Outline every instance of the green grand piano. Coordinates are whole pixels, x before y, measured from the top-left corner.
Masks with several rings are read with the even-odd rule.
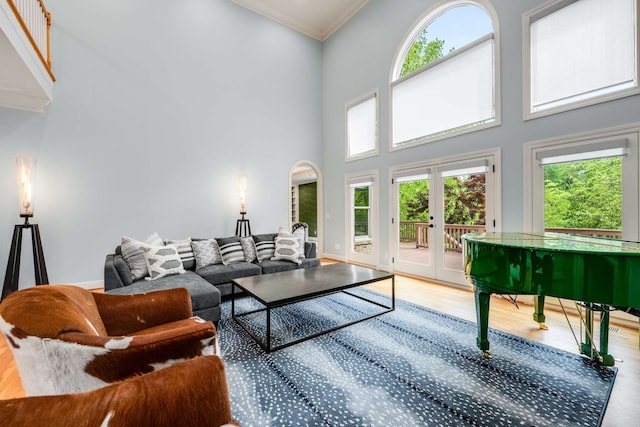
[[[478,330],[477,346],[490,358],[488,332],[489,301],[491,294],[527,294],[535,296],[533,319],[544,328],[544,297],[549,296],[578,301],[584,308],[584,319],[585,327],[579,351],[595,361],[607,366],[614,366],[614,358],[608,352],[609,311],[619,309],[640,316],[640,243],[609,239],[546,232],[540,233],[507,232],[503,233],[473,233],[463,235],[465,273],[475,288],[475,300]],[[600,348],[596,350],[593,335],[594,314],[600,312]]]

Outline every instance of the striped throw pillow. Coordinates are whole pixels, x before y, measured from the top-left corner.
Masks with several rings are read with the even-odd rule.
[[[183,264],[184,268],[188,270],[193,270],[195,266],[195,260],[193,250],[191,246],[191,237],[186,239],[178,240],[168,240],[168,244],[172,244],[176,246],[178,252]]]
[[[228,238],[220,238],[216,239],[220,249],[220,253],[222,257],[222,263],[225,265],[233,264],[234,263],[245,262],[245,255],[239,237],[230,237]]]

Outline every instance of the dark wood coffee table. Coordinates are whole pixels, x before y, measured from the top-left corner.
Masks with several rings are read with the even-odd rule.
[[[395,310],[395,279],[393,274],[364,267],[349,264],[337,263],[322,266],[234,279],[232,289],[232,318],[268,353],[336,330],[380,315]],[[271,346],[271,310],[306,300],[327,295],[342,292],[380,307],[385,310],[340,325],[323,331],[311,334],[277,346]],[[391,290],[390,305],[385,305],[381,303],[347,291],[352,288],[389,279],[391,280]],[[266,336],[264,340],[256,335],[250,328],[241,321],[240,317],[266,310]],[[236,286],[260,303],[265,307],[259,309],[236,314],[235,310]]]

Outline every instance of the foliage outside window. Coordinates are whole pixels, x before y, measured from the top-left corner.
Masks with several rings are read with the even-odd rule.
[[[393,126],[392,145],[396,147],[462,132],[467,132],[474,128],[495,122],[496,115],[495,46],[492,21],[484,10],[471,2],[450,2],[454,5],[447,9],[434,11],[424,20],[414,39],[408,47],[392,84],[392,122]]]
[[[369,236],[369,213],[370,209],[369,202],[369,186],[364,187],[355,187],[353,190],[354,222],[354,233],[356,237],[365,236]]]
[[[545,213],[544,224],[546,228],[561,228],[615,230],[622,230],[622,198],[621,157],[613,158],[572,162],[549,165],[544,166],[544,193]]]

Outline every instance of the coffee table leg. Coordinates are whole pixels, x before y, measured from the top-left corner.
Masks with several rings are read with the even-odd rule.
[[[269,353],[271,352],[271,310],[268,306],[266,312],[266,352]]]
[[[232,282],[231,305],[232,303],[232,319],[235,319],[235,286]]]

